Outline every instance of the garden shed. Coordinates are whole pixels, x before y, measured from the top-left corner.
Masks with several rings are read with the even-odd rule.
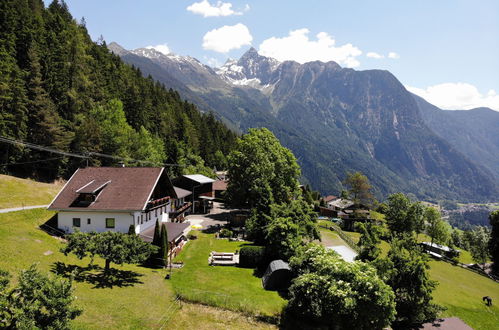
[[[292,278],[292,274],[291,269],[287,263],[279,259],[280,260],[275,260],[270,263],[265,273],[262,278],[262,283],[263,287],[267,290],[275,290],[277,291],[287,289],[289,286]]]

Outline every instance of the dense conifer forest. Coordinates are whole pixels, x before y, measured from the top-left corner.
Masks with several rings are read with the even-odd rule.
[[[72,17],[64,1],[54,1],[46,8],[42,0],[1,0],[0,5],[0,136],[64,151],[82,154],[94,152],[125,158],[125,162],[134,166],[149,166],[170,163],[183,165],[170,167],[171,175],[192,171],[206,173],[212,167],[223,168],[227,165],[225,157],[234,145],[236,134],[230,130],[211,113],[202,113],[192,104],[182,100],[176,91],[169,90],[151,78],[144,78],[140,70],[123,63],[118,56],[110,53],[103,38],[94,43],[88,35],[83,17],[79,23]],[[49,180],[70,175],[74,170],[88,161],[89,165],[115,165],[120,160],[95,156],[87,160],[53,154],[16,145],[0,142],[0,172]],[[137,163],[131,159],[147,161]]]

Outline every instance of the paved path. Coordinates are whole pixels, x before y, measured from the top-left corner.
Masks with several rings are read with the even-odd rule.
[[[31,209],[44,208],[46,208],[50,205],[36,205],[34,206],[27,206],[14,208],[0,209],[0,213],[5,213],[19,211]]]
[[[214,202],[209,214],[191,214],[186,217],[186,220],[188,220],[193,224],[201,224],[204,230],[205,229],[211,226],[224,225],[228,222],[231,209],[225,209],[222,203]]]

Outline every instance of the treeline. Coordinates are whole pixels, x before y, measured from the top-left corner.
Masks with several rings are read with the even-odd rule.
[[[63,1],[53,1],[46,9],[42,0],[6,0],[0,2],[0,136],[7,137],[61,150],[79,153],[96,152],[132,159],[146,160],[150,163],[137,163],[129,160],[130,165],[159,165],[166,162],[185,166],[170,168],[173,175],[188,171],[207,172],[211,167],[226,168],[226,155],[233,147],[236,135],[210,113],[202,114],[194,105],[182,100],[176,91],[168,90],[150,77],[144,78],[140,70],[123,63],[118,56],[110,53],[104,41],[93,42],[87,32],[84,20],[76,23]],[[0,143],[0,172],[31,176],[41,179],[51,179],[70,174],[86,160],[64,157],[19,146]],[[118,160],[107,158],[90,158],[89,165],[115,165]]]

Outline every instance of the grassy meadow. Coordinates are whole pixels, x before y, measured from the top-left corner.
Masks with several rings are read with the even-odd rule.
[[[0,268],[9,271],[13,276],[13,283],[20,269],[24,269],[37,262],[40,271],[52,274],[57,273],[67,277],[73,269],[76,273],[74,284],[77,306],[83,309],[83,314],[72,322],[71,329],[158,329],[162,327],[170,329],[186,329],[200,327],[204,329],[269,329],[275,327],[269,324],[256,321],[253,317],[212,307],[174,302],[175,295],[171,281],[165,280],[166,270],[157,270],[134,265],[111,265],[113,270],[111,278],[105,278],[101,275],[104,264],[103,259],[95,258],[95,268],[88,268],[89,259],[79,260],[71,255],[65,256],[58,251],[63,244],[61,240],[51,236],[37,227],[55,214],[42,209],[36,209],[0,214]],[[246,273],[248,269],[236,269]]]
[[[184,262],[185,266],[173,272],[171,281],[175,292],[192,301],[251,314],[265,316],[279,315],[286,301],[275,292],[263,290],[260,277],[255,276],[255,270],[229,266],[211,266],[207,263],[210,251],[225,252],[233,252],[239,249],[244,245],[249,243],[241,242],[230,242],[226,239],[215,239],[213,234],[196,232],[197,239],[189,242],[185,248],[176,260]]]
[[[51,184],[38,182],[31,180],[18,178],[0,174],[0,209],[5,208],[10,208],[34,205],[44,205],[49,204],[63,186],[63,183],[57,183]]]

